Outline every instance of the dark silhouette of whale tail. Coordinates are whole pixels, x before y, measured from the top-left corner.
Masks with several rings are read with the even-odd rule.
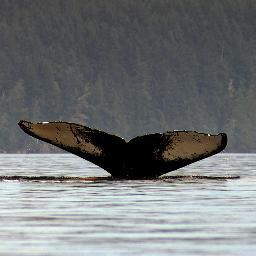
[[[120,178],[154,178],[192,163],[215,154],[223,150],[227,144],[227,138],[226,134],[222,133],[215,135],[200,133],[193,131],[178,131],[150,134],[136,137],[128,142],[121,138],[101,131],[77,124],[65,122],[48,122],[34,123],[26,121],[20,121],[19,125],[24,132],[36,138],[49,143],[74,154],[91,162],[99,166],[109,172],[113,177]]]

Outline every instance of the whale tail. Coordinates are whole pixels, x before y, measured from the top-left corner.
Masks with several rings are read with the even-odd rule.
[[[220,152],[226,147],[227,141],[227,136],[223,133],[216,135],[203,134],[192,131],[177,131],[139,136],[127,142],[122,138],[101,131],[77,124],[65,122],[50,122],[34,123],[21,120],[18,124],[24,132],[34,137],[63,149],[97,165],[109,172],[113,177],[122,178],[153,178],[159,176]]]
[[[123,147],[126,143],[125,140],[114,135],[111,135],[101,131],[77,124],[65,122],[50,122],[34,123],[26,121],[21,120],[18,124],[23,131],[32,136],[36,138],[56,146],[64,150],[74,154],[95,164],[99,166],[107,171],[113,175],[115,175],[114,170],[116,170],[118,165],[119,159],[118,157]]]

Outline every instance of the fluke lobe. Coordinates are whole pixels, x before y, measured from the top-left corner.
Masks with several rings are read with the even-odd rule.
[[[190,131],[176,131],[161,133],[150,134],[136,137],[128,142],[121,138],[104,132],[74,123],[62,122],[48,122],[34,123],[21,120],[18,124],[24,132],[36,138],[49,143],[74,154],[95,164],[106,170],[115,178],[128,178],[132,179],[143,178],[154,178],[215,154],[223,150],[227,144],[227,136],[223,133],[216,135],[212,135]]]

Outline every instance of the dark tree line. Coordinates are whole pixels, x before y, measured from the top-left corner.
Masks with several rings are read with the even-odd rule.
[[[1,108],[0,125],[0,152],[45,152],[53,149],[30,138],[19,130],[17,123],[21,118],[35,121],[62,120],[77,122],[118,134],[127,139],[140,134],[177,129],[195,130],[212,133],[223,132],[228,133],[229,141],[228,151],[237,152],[256,152],[255,116],[256,102],[256,0],[123,0],[119,1],[113,0],[1,0],[0,7],[0,104]]]

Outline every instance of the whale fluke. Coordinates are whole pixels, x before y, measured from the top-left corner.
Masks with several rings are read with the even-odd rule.
[[[150,134],[136,137],[128,142],[121,138],[101,131],[77,124],[65,122],[48,122],[34,123],[20,120],[19,125],[23,131],[32,136],[46,142],[72,153],[97,165],[104,169],[116,178],[151,178],[159,176],[215,154],[221,151],[226,147],[227,141],[227,136],[223,133],[216,135],[212,135],[190,131],[178,131]]]

